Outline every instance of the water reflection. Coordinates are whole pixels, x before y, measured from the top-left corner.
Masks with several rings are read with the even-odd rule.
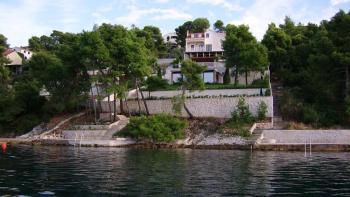
[[[28,195],[37,196],[43,191],[53,192],[58,196],[189,196],[236,196],[249,195],[253,196],[280,195],[307,195],[314,196],[334,194],[350,195],[350,165],[350,153],[314,153],[312,158],[305,158],[302,153],[265,152],[207,150],[148,150],[105,148],[44,147],[40,146],[19,146],[15,147],[9,147],[6,154],[0,154],[0,194],[20,195]]]

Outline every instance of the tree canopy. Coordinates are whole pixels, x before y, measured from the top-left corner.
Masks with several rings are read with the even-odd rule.
[[[177,36],[176,42],[182,47],[185,47],[186,42],[187,32],[194,33],[202,32],[209,28],[210,26],[208,19],[204,18],[198,18],[192,21],[187,21],[175,29]]]
[[[312,24],[296,24],[288,17],[285,18],[285,22],[278,27],[274,24],[270,24],[262,42],[268,50],[272,73],[282,81],[285,91],[285,95],[282,100],[282,114],[285,118],[313,124],[317,126],[327,126],[335,124],[344,124],[349,123],[349,114],[345,113],[349,105],[349,89],[350,43],[350,15],[341,10],[329,21],[322,21],[320,25]]]
[[[266,69],[268,65],[268,57],[266,48],[256,40],[256,38],[249,31],[249,27],[244,25],[237,26],[230,24],[226,26],[226,38],[223,42],[223,47],[225,51],[224,55],[226,60],[225,67],[234,69],[235,77],[235,84],[239,83],[238,82],[238,73],[245,73],[246,83],[248,83],[247,78],[250,71],[262,71]]]
[[[214,30],[218,31],[216,32],[221,32],[225,30],[225,27],[223,21],[219,20],[217,20],[214,24]]]

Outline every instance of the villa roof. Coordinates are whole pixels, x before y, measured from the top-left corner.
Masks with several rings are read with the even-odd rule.
[[[9,48],[7,49],[6,49],[4,53],[3,52],[4,56],[6,56],[12,53],[13,52],[14,52],[16,51],[10,48]]]

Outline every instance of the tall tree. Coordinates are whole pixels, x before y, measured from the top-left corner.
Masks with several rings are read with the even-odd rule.
[[[248,43],[245,43],[242,47],[241,52],[239,55],[240,62],[241,62],[243,67],[243,71],[245,75],[245,82],[247,86],[248,84],[248,75],[250,71],[258,71],[262,72],[267,69],[268,65],[268,60],[267,49],[261,44],[256,42],[256,41],[252,41]]]
[[[345,76],[344,80],[345,88],[344,92],[345,98],[348,98],[350,93],[350,38],[350,31],[349,33],[350,25],[350,12],[346,13],[342,10],[341,10],[332,18],[330,22],[326,24],[326,26],[330,33],[330,37],[337,47],[336,51],[334,55],[336,57],[338,64],[339,62],[344,69]]]
[[[197,18],[193,21],[192,26],[193,24],[193,28],[191,32],[194,33],[199,33],[203,32],[209,28],[210,26],[209,20],[206,18]]]
[[[114,88],[112,88],[116,99],[117,93],[120,101],[120,108],[123,113],[123,105],[125,98],[128,95],[123,91],[127,91],[131,84],[137,84],[138,87],[140,81],[146,76],[150,76],[152,69],[152,64],[151,60],[153,56],[150,56],[150,49],[148,49],[146,43],[147,39],[142,36],[140,36],[139,32],[134,29],[130,31],[121,26],[115,26],[104,24],[97,29],[100,33],[105,44],[108,48],[112,64],[111,68],[111,72],[114,78]],[[147,109],[147,104],[144,100],[145,108]]]
[[[177,35],[176,41],[178,45],[179,45],[183,48],[184,48],[186,44],[186,40],[187,34],[188,32],[192,33],[196,33],[203,32],[210,27],[210,23],[209,23],[208,19],[204,18],[198,18],[193,21],[188,21],[176,28],[175,31]]]
[[[5,51],[8,46],[6,37],[1,34],[0,35],[0,89],[6,88],[10,79],[10,73],[7,67],[4,66],[10,61],[3,55]]]
[[[182,90],[182,96],[181,94],[184,109],[188,114],[190,118],[193,118],[193,115],[188,108],[185,102],[186,100],[186,90],[204,90],[205,86],[204,87],[204,82],[202,77],[202,73],[206,70],[206,66],[203,66],[191,60],[186,60],[182,62],[181,67],[181,72],[183,76],[181,88]]]
[[[224,24],[221,20],[217,20],[214,24],[214,28],[217,32],[221,32],[225,30]]]
[[[83,32],[79,40],[79,52],[81,64],[85,66],[88,70],[92,71],[93,75],[91,77],[91,88],[95,88],[97,95],[98,107],[98,116],[102,109],[101,100],[103,99],[102,92],[104,88],[108,93],[107,88],[109,80],[107,78],[109,77],[108,73],[110,69],[110,59],[108,51],[103,42],[98,31],[94,31],[92,32]],[[108,94],[108,105],[110,109],[110,99]],[[94,103],[95,101],[94,95],[91,95],[93,99],[92,100]],[[93,94],[93,90],[91,90],[91,94]],[[96,107],[94,109],[96,112]],[[96,122],[96,116],[95,119]]]
[[[192,21],[188,21],[186,22],[175,29],[175,31],[177,35],[176,41],[178,45],[179,45],[183,48],[185,48],[186,42],[187,33],[192,31],[193,29],[193,23]]]
[[[291,47],[291,38],[285,31],[281,29],[276,27],[277,26],[274,23],[270,24],[266,33],[263,38],[262,43],[263,44],[268,48],[268,54],[269,60],[271,63],[271,70],[283,68],[288,64],[287,58],[288,60],[288,51]]]
[[[253,69],[253,66],[258,66],[256,65],[260,64],[248,58],[254,57],[258,58],[259,61],[264,67],[267,61],[263,58],[267,58],[267,54],[264,54],[264,50],[257,42],[255,38],[249,31],[249,27],[244,25],[236,26],[230,24],[226,26],[226,38],[223,42],[223,47],[225,51],[224,55],[226,60],[226,68],[234,68],[235,78],[235,84],[238,84],[238,80],[239,72],[245,72],[247,77],[247,72]],[[254,69],[259,70],[255,68]]]

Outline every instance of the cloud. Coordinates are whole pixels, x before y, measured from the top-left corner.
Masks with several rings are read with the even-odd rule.
[[[305,23],[310,22],[317,23],[324,19],[330,18],[337,10],[333,8],[325,8],[321,9],[318,7],[314,7],[302,0],[256,0],[251,6],[246,9],[242,16],[237,19],[228,22],[236,25],[243,24],[249,25],[251,31],[258,40],[262,39],[270,23],[280,24],[284,22],[285,16],[289,16],[297,22]]]
[[[155,8],[144,9],[140,9],[135,6],[129,6],[129,12],[127,15],[119,17],[116,18],[116,22],[125,25],[137,24],[142,18],[147,17],[151,19],[152,20],[184,20],[192,18],[192,15],[189,14],[185,12],[178,10],[174,8],[163,9]]]
[[[48,33],[52,30],[49,27],[38,23],[37,21],[38,13],[44,10],[47,5],[47,1],[41,0],[22,0],[16,4],[11,5],[4,3],[0,3],[0,23],[4,25],[0,25],[0,33],[5,35],[8,39],[8,43],[12,46],[26,45],[29,38],[34,35],[40,35]]]
[[[186,0],[187,3],[196,4],[205,4],[215,6],[220,6],[230,11],[239,11],[243,9],[238,3],[232,3],[226,0]]]
[[[350,0],[331,0],[331,4],[332,6],[336,6],[336,5],[350,2]]]
[[[262,38],[267,28],[268,24],[272,22],[279,23],[283,22],[285,15],[290,11],[293,6],[293,2],[284,0],[256,0],[243,14],[243,15],[240,19],[231,21],[230,23],[239,24],[245,24],[249,25],[251,31],[258,39]]]
[[[150,2],[161,3],[167,3],[171,0],[153,0]]]

